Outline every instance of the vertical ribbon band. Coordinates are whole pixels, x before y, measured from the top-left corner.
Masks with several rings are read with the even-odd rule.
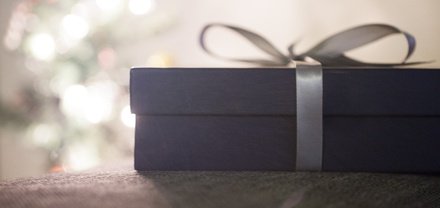
[[[323,73],[321,64],[317,63],[301,62],[295,61],[296,65],[296,116],[297,120],[296,157],[296,170],[305,171],[318,171],[322,170],[323,130],[323,81],[322,77]]]
[[[261,36],[253,32],[238,27],[222,24],[210,24],[204,27],[200,35],[200,45],[205,52],[215,57],[228,60],[256,64],[263,66],[288,66],[293,65],[296,69],[296,92],[297,96],[296,100],[297,128],[296,170],[305,171],[318,171],[322,170],[323,160],[323,72],[321,64],[327,66],[393,66],[419,64],[424,62],[406,62],[415,50],[416,40],[412,35],[393,26],[382,24],[372,24],[355,27],[336,34],[324,40],[309,50],[301,54],[295,54],[293,43],[288,48],[288,55],[285,55],[273,46],[271,43]],[[207,31],[213,27],[220,27],[228,29],[240,35],[264,52],[269,55],[270,59],[248,59],[232,57],[228,58],[213,53],[207,46],[205,40]],[[393,34],[401,34],[405,37],[408,48],[407,53],[404,59],[401,63],[365,63],[345,56],[345,52],[362,46]]]

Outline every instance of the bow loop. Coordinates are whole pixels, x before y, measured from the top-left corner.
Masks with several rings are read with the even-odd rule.
[[[407,60],[413,53],[416,45],[415,39],[412,35],[393,26],[382,24],[370,24],[356,27],[343,31],[327,38],[302,55],[311,56],[328,64],[333,65],[348,66],[377,65],[373,63],[365,63],[347,57],[342,55],[347,51],[360,47],[373,42],[390,35],[395,34],[403,34],[406,39],[408,47],[407,53],[402,63],[392,64],[393,65],[405,64]],[[388,64],[380,64],[384,66]]]
[[[204,27],[200,35],[200,44],[203,49],[209,54],[218,58],[225,59],[242,62],[259,64],[260,65],[269,66],[273,65],[278,66],[285,66],[290,62],[290,58],[286,56],[277,49],[267,40],[261,36],[253,32],[238,27],[222,24],[216,23],[214,24],[210,24]],[[272,59],[267,60],[257,59],[246,59],[228,58],[218,55],[214,53],[207,47],[205,39],[206,39],[206,35],[207,31],[214,27],[219,27],[227,29],[237,33],[246,39],[250,42],[255,46],[266,53],[271,56]]]

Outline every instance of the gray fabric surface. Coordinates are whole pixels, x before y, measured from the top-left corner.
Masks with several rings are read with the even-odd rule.
[[[294,207],[299,208],[310,207],[348,207],[352,208],[361,207],[397,207],[401,208],[410,207],[440,207],[440,177],[433,175],[389,174],[363,173],[273,172],[136,172],[128,165],[112,170],[101,170],[78,173],[49,174],[42,177],[22,179],[0,182],[0,208],[17,207],[157,207],[161,208],[166,207],[254,207],[281,208]]]

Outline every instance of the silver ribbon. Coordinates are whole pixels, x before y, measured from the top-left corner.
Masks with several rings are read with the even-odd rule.
[[[318,62],[308,62],[292,61],[296,66],[296,107],[297,129],[297,136],[296,140],[297,144],[296,151],[296,170],[303,171],[320,171],[322,168],[323,133],[323,95],[323,78],[322,65]]]
[[[393,26],[382,24],[372,24],[355,27],[341,32],[331,36],[318,44],[309,50],[301,54],[294,54],[294,44],[291,44],[288,48],[289,55],[284,55],[262,36],[242,28],[223,24],[210,24],[204,27],[200,35],[200,44],[203,50],[209,54],[215,57],[227,60],[257,64],[263,66],[291,66],[296,68],[296,88],[297,96],[296,101],[297,107],[296,111],[297,115],[297,133],[296,170],[305,171],[318,171],[322,170],[323,146],[323,73],[321,64],[327,66],[393,66],[418,64],[427,62],[406,62],[415,50],[416,41],[412,35]],[[206,32],[213,27],[220,27],[228,29],[239,34],[255,45],[255,46],[269,55],[272,59],[245,59],[232,57],[228,58],[218,55],[209,50],[205,42]],[[393,34],[401,34],[405,36],[408,47],[406,56],[402,63],[365,63],[345,56],[345,52],[362,46]]]

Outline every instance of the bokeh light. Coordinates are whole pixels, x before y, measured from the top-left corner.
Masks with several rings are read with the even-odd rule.
[[[97,150],[95,149],[93,145],[86,143],[84,144],[76,144],[72,145],[69,147],[66,161],[63,165],[64,169],[68,171],[79,171],[87,169],[96,166],[100,161]]]
[[[62,101],[61,105],[63,113],[67,115],[80,121],[87,121],[94,124],[99,123],[105,120],[109,119],[113,108],[114,88],[113,84],[107,83],[100,83],[87,87],[80,85],[74,85],[70,86],[66,89],[62,95]]]
[[[77,115],[82,113],[84,110],[85,106],[84,102],[87,98],[87,89],[82,85],[72,85],[67,88],[63,93],[61,99],[62,103],[61,104],[61,108],[63,112],[67,115],[77,116]]]
[[[148,13],[154,9],[155,8],[155,4],[154,0],[130,0],[129,3],[128,7],[131,13],[135,15],[144,15]]]
[[[113,12],[117,10],[121,7],[122,1],[120,0],[96,0],[96,4],[98,7],[100,9],[105,12]]]
[[[51,171],[80,170],[120,157],[133,157],[133,128],[135,124],[135,117],[128,106],[129,90],[129,68],[134,65],[145,65],[147,60],[157,66],[164,66],[173,64],[174,54],[156,53],[150,54],[154,51],[163,51],[162,46],[150,50],[145,44],[169,29],[177,19],[176,12],[169,2],[161,2],[161,10],[155,10],[157,1],[151,0],[60,0],[41,1],[25,0],[17,2],[12,11],[4,14],[10,18],[3,18],[4,30],[0,44],[4,48],[8,58],[5,69],[13,78],[7,80],[5,91],[12,92],[4,99],[0,100],[0,117],[6,108],[8,117],[3,123],[13,123],[9,126],[5,126],[6,131],[19,138],[23,138],[27,145],[44,156],[34,157],[35,161],[19,162],[24,164],[41,163],[38,167],[40,173]],[[0,178],[15,178],[17,174],[3,175],[0,169]],[[16,157],[21,153],[9,152],[6,157]],[[15,132],[15,128],[24,131]],[[132,47],[142,48],[141,52],[137,49]],[[0,8],[5,13],[4,6]]]
[[[36,59],[43,60],[48,61],[46,60],[51,60],[54,56],[56,47],[54,39],[50,34],[46,33],[37,33],[39,34],[32,35],[30,38],[29,48],[31,53]]]
[[[135,115],[131,113],[131,110],[129,105],[128,105],[124,107],[121,112],[120,117],[123,124],[128,127],[133,128],[135,127],[136,120]]]
[[[64,34],[68,37],[74,40],[78,40],[83,38],[88,34],[89,30],[89,25],[85,19],[79,16],[71,14],[69,14],[64,17],[62,21],[62,29]]]
[[[45,123],[40,123],[31,128],[31,134],[32,142],[37,145],[48,149],[58,146],[60,142],[60,139],[58,133],[57,127],[54,125],[49,124]]]
[[[115,65],[116,59],[116,55],[115,51],[111,48],[108,47],[103,49],[98,53],[98,62],[101,68],[104,69],[110,69],[114,67]]]

